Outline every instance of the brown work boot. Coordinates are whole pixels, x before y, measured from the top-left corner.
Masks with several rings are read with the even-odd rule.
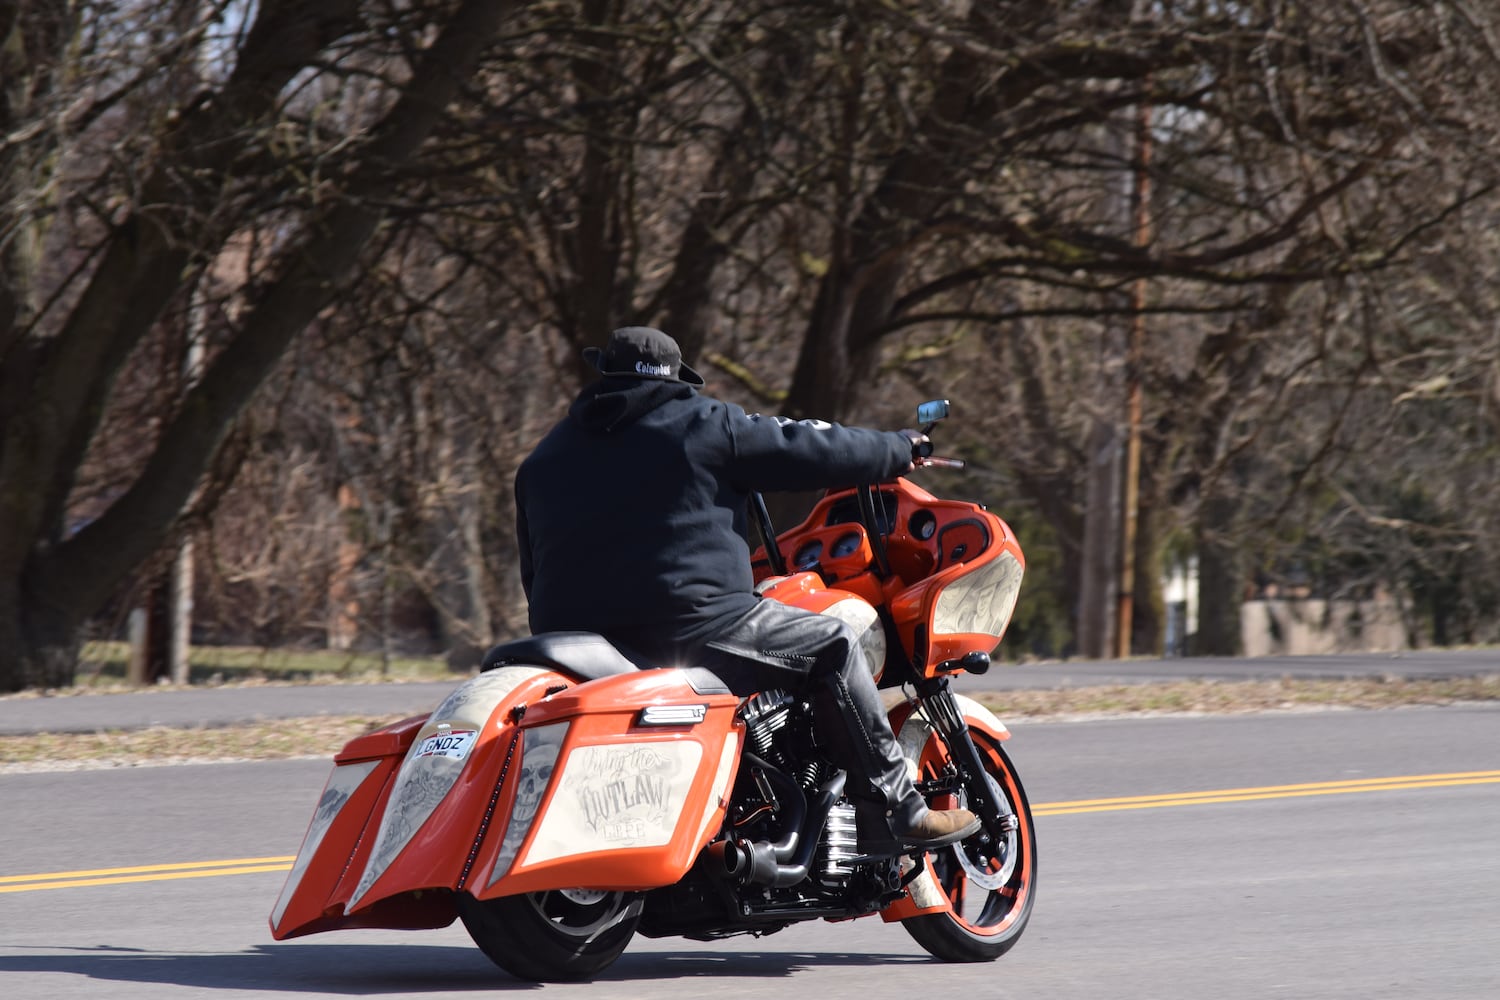
[[[948,810],[929,810],[906,831],[900,836],[904,843],[912,848],[926,849],[944,846],[967,838],[980,831],[981,825],[979,818],[972,812],[966,809],[959,808]]]
[[[922,808],[919,802],[920,813],[909,821],[889,812],[881,816],[866,805],[856,802],[856,814],[859,852],[864,857],[887,857],[930,850],[960,841],[980,831],[982,822],[968,809],[936,810]]]

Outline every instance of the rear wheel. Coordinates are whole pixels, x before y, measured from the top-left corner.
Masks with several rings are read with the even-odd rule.
[[[1027,924],[1033,904],[1037,873],[1035,836],[1029,805],[1013,765],[998,742],[983,732],[969,730],[985,771],[990,794],[1000,805],[1007,829],[998,837],[985,830],[960,843],[928,853],[927,862],[934,887],[951,905],[951,911],[908,918],[901,922],[918,944],[935,957],[952,962],[994,961],[1014,946]],[[940,781],[946,768],[946,748],[933,736],[922,754],[921,777]],[[968,793],[958,791],[934,797],[934,808],[953,808],[968,805]]]
[[[472,939],[491,960],[517,978],[534,981],[574,981],[589,978],[615,961],[628,944],[640,919],[641,895],[636,893],[565,889],[479,900],[464,892],[456,896],[459,914]]]

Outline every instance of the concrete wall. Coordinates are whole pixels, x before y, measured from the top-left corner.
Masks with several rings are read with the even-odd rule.
[[[1327,654],[1361,652],[1391,652],[1408,648],[1407,635],[1396,602],[1387,596],[1370,600],[1268,599],[1246,601],[1241,608],[1242,638],[1245,656]]]

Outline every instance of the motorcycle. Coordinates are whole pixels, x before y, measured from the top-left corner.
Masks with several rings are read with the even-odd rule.
[[[707,940],[774,932],[803,921],[879,917],[900,923],[926,952],[951,962],[994,961],[1018,942],[1033,908],[1037,875],[1035,834],[1027,797],[1004,745],[1011,734],[988,709],[951,689],[953,675],[984,672],[1012,616],[1025,561],[1011,527],[980,504],[937,498],[905,478],[827,492],[801,524],[777,536],[760,495],[750,505],[765,544],[751,558],[762,597],[840,617],[853,628],[889,707],[889,718],[917,787],[934,808],[969,807],[983,820],[981,832],[948,847],[898,857],[861,855],[843,773],[825,758],[807,703],[780,689],[738,698],[710,671],[694,666],[642,668],[597,634],[547,632],[495,646],[480,669],[428,715],[413,716],[352,740],[338,754],[269,925],[276,940],[343,928],[438,928],[459,919],[486,956],[516,977],[529,980],[585,980],[614,962],[635,934]],[[946,400],[917,409],[925,434],[949,414]],[[924,447],[920,465],[961,467]]]

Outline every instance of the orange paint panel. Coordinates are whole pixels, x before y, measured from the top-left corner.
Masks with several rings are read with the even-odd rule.
[[[341,764],[362,760],[404,755],[418,732],[428,719],[428,714],[410,717],[377,729],[349,741],[335,757],[335,762]]]
[[[373,816],[378,816],[400,758],[392,757],[376,762],[340,806],[337,801],[335,788],[340,768],[336,766],[320,800],[319,810],[337,808],[337,814],[331,818],[315,848],[308,842],[318,827],[320,816],[316,811],[301,851],[314,850],[305,862],[300,853],[283,893],[291,894],[271,917],[272,936],[279,940],[345,926],[342,901],[337,898],[340,883],[358,851],[361,835]]]
[[[977,631],[934,636],[933,617],[942,587],[969,574],[979,565],[1008,552],[1023,569],[1024,557],[1010,527],[997,516],[975,503],[939,499],[908,480],[902,478],[879,487],[886,508],[894,504],[895,516],[885,542],[891,577],[880,581],[871,570],[858,574],[848,563],[837,563],[837,586],[875,605],[886,604],[907,657],[920,660],[917,668],[931,677],[937,664],[976,651],[991,652],[1003,636]],[[821,543],[824,552],[837,537],[864,526],[849,522],[828,524],[836,508],[847,509],[856,494],[851,490],[832,491],[819,501],[802,524],[777,536],[779,549],[790,559],[812,542]],[[809,607],[809,596],[825,588],[825,579],[814,573],[802,572],[788,576],[766,591],[766,596],[801,607]],[[757,580],[767,580],[770,572],[762,549],[755,554]]]

